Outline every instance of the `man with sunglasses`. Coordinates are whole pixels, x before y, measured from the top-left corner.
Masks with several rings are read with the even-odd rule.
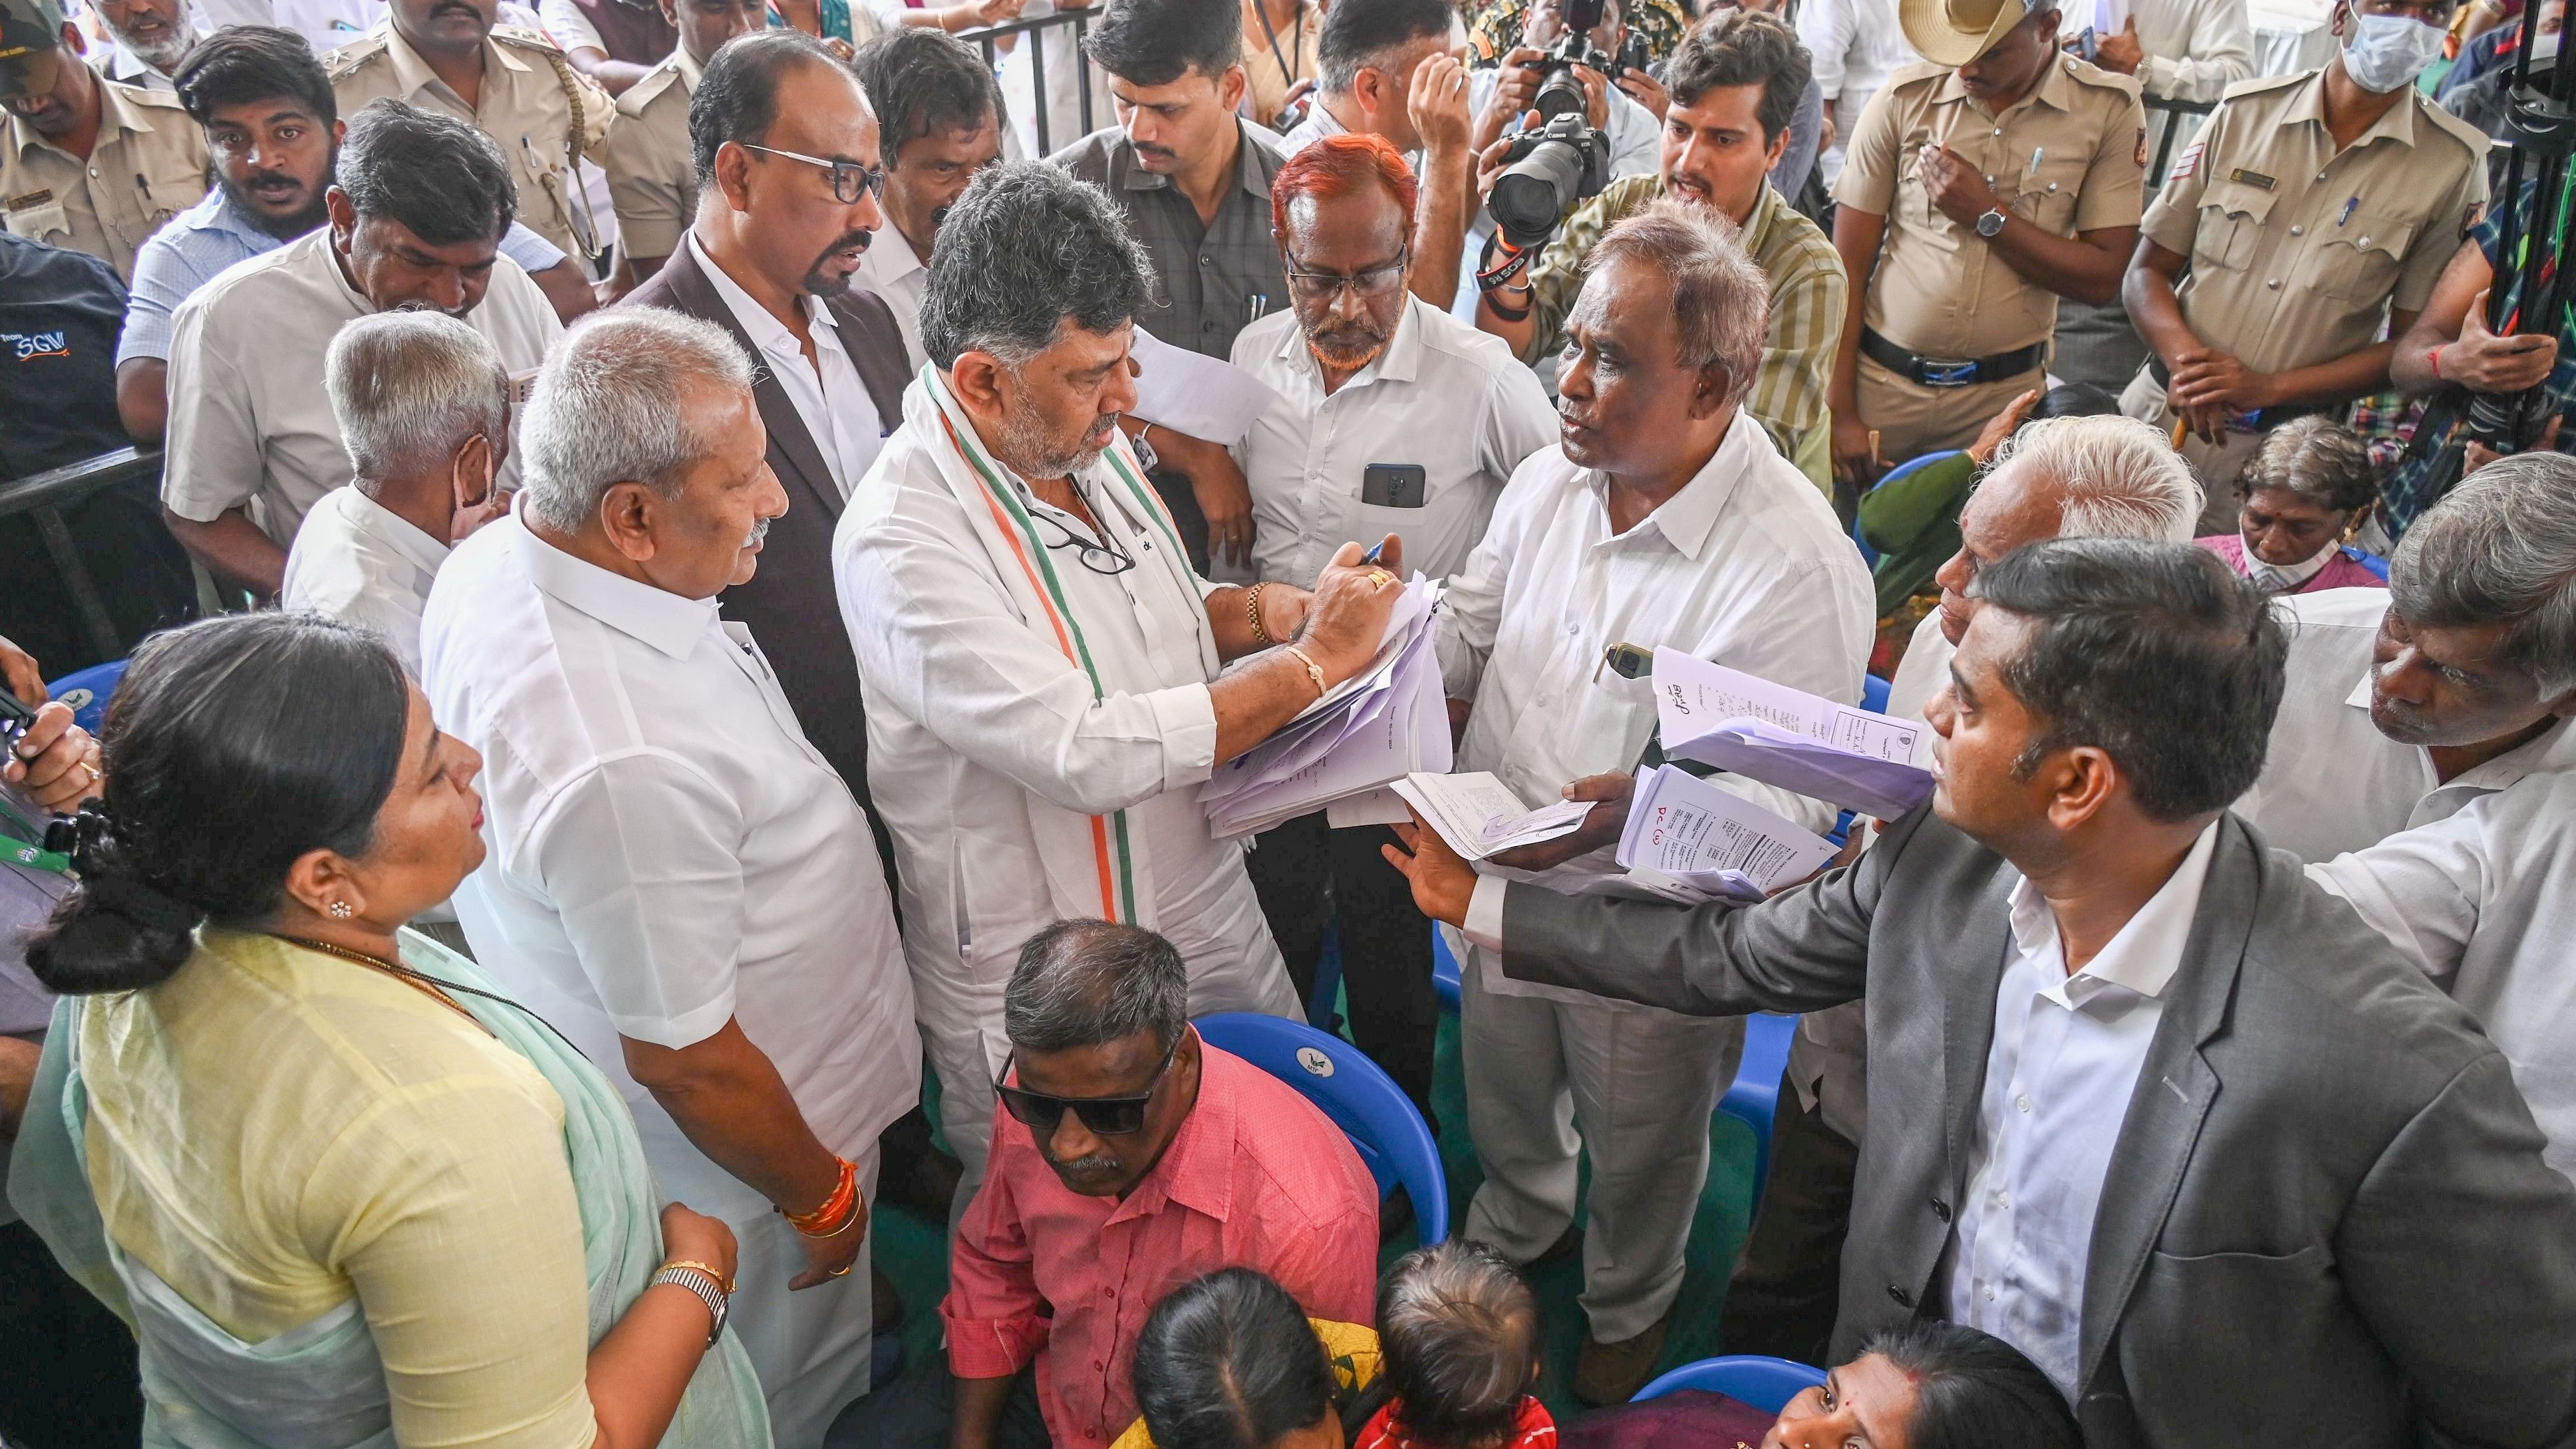
[[[788,494],[790,509],[772,526],[757,576],[721,596],[724,615],[749,627],[777,670],[782,688],[808,737],[867,805],[866,737],[860,681],[833,595],[830,542],[846,497],[875,459],[885,434],[899,423],[907,370],[900,330],[882,300],[851,285],[862,256],[883,224],[877,124],[858,80],[820,41],[793,30],[771,29],[734,39],[706,61],[689,113],[699,197],[694,224],[662,268],[619,305],[663,307],[712,322],[730,332],[762,364],[754,393],[768,436],[768,462]]]
[[[1556,441],[1554,411],[1536,377],[1497,339],[1408,294],[1419,187],[1401,154],[1385,137],[1361,131],[1319,138],[1282,165],[1271,186],[1274,232],[1286,260],[1290,307],[1242,330],[1231,359],[1278,394],[1235,451],[1253,493],[1255,577],[1290,585],[1314,579],[1343,539],[1398,535],[1408,567],[1438,579],[1458,571],[1483,535],[1497,498],[1521,461]],[[1378,853],[1391,836],[1382,824],[1330,830],[1321,811],[1267,831],[1249,858],[1255,886],[1301,995],[1307,994],[1328,922],[1338,919],[1353,1036],[1427,1114],[1438,1018],[1428,929],[1403,880]]]
[[[1199,1038],[1188,1024],[1188,972],[1174,945],[1150,931],[1094,919],[1050,924],[1023,945],[1002,996],[1010,1056],[995,1084],[991,1176],[967,1213],[951,1256],[949,1295],[941,1307],[956,1386],[950,1449],[1012,1449],[1023,1444],[1098,1449],[1136,1419],[1130,1371],[1137,1334],[1153,1305],[1178,1284],[1222,1266],[1251,1266],[1279,1282],[1310,1316],[1361,1323],[1372,1317],[1377,1237],[1376,1188],[1344,1135],[1290,1087]]]

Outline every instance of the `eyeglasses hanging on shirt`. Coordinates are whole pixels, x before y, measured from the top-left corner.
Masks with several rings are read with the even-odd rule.
[[[1136,568],[1136,559],[1119,549],[1104,528],[1101,542],[1095,543],[1075,533],[1072,528],[1047,513],[1033,509],[1029,513],[1034,521],[1049,525],[1066,536],[1062,542],[1048,541],[1045,546],[1051,551],[1067,548],[1076,549],[1082,566],[1097,574],[1113,577]]]
[[[882,198],[887,181],[887,173],[882,167],[866,165],[857,161],[820,158],[750,143],[737,143],[752,151],[796,161],[830,171],[834,198],[845,205],[854,205],[865,195]]]

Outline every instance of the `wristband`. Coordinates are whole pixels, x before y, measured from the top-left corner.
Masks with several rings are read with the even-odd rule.
[[[2448,343],[2435,345],[2431,350],[2428,360],[2430,371],[2435,380],[2442,380],[2439,362],[2440,355]]]
[[[1304,651],[1292,643],[1286,646],[1286,652],[1301,662],[1318,691],[1319,699],[1330,691],[1323,671]]]
[[[854,1218],[858,1199],[855,1184],[855,1163],[845,1158],[837,1159],[839,1175],[835,1187],[820,1206],[807,1213],[790,1213],[782,1206],[775,1209],[802,1235],[812,1237],[831,1237],[846,1229]]]

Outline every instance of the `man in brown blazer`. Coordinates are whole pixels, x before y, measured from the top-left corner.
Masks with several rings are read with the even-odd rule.
[[[883,301],[850,285],[860,257],[881,227],[878,128],[857,78],[818,41],[793,30],[771,30],[735,39],[709,59],[693,101],[689,123],[700,195],[694,225],[660,271],[619,304],[666,308],[713,322],[731,332],[760,365],[754,395],[768,435],[768,462],[790,499],[789,511],[771,524],[757,576],[720,596],[723,615],[748,627],[774,665],[800,726],[868,809],[891,875],[895,867],[867,791],[865,722],[856,663],[834,593],[829,545],[846,496],[873,461],[885,434],[898,424],[908,371],[898,327]]]

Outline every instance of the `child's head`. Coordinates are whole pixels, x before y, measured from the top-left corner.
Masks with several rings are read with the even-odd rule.
[[[1430,1449],[1475,1449],[1504,1439],[1514,1427],[1519,1405],[1537,1376],[1541,1344],[1537,1303],[1526,1281],[1497,1250],[1474,1240],[1455,1239],[1405,1255],[1382,1283],[1376,1309],[1385,1377],[1392,1399],[1392,1416],[1407,1438]]]

